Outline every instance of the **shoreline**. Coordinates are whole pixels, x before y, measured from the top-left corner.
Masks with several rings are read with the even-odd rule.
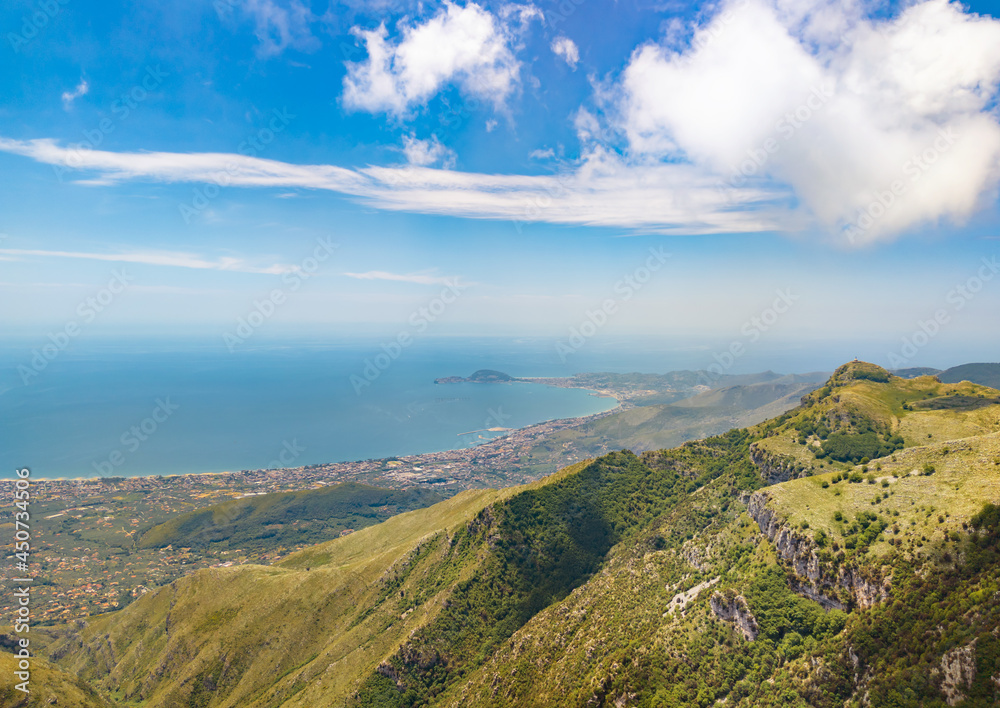
[[[308,474],[307,470],[328,470],[332,468],[340,469],[346,466],[364,466],[368,468],[380,463],[384,466],[397,459],[415,463],[421,458],[428,457],[427,464],[433,464],[434,458],[477,451],[515,435],[525,435],[534,438],[551,431],[552,425],[561,428],[570,427],[632,407],[613,391],[571,385],[572,377],[555,378],[549,377],[522,377],[523,382],[560,388],[573,388],[586,391],[595,398],[613,398],[617,404],[606,410],[574,417],[549,419],[518,428],[504,428],[504,434],[482,440],[472,445],[425,452],[366,459],[316,463],[294,467],[190,472],[140,474],[127,476],[117,475],[102,476],[52,477],[31,477],[34,484],[48,483],[78,486],[107,483],[107,479],[119,483],[127,483],[134,480],[157,481],[172,483],[197,478],[207,478],[201,481],[216,481],[223,477],[248,478],[259,476],[272,477],[283,474],[298,475]],[[479,432],[495,432],[488,429],[480,429],[455,434],[458,439]],[[14,479],[2,479],[0,483],[0,490],[7,484],[14,484]],[[330,484],[337,484],[347,480],[331,480]]]

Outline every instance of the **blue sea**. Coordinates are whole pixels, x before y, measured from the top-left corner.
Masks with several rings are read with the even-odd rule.
[[[216,472],[360,460],[455,449],[479,444],[500,434],[486,428],[518,428],[547,420],[587,415],[611,409],[617,402],[585,391],[532,384],[433,384],[436,378],[454,375],[467,376],[479,368],[499,369],[516,376],[564,375],[564,371],[513,347],[506,352],[465,340],[409,349],[390,361],[377,343],[269,346],[231,353],[219,347],[193,348],[132,345],[85,352],[63,351],[25,383],[18,366],[31,366],[31,349],[3,352],[4,390],[0,398],[0,461],[6,477],[22,465],[31,468],[34,478],[120,476]]]
[[[383,348],[385,340],[356,338],[330,341],[256,341],[231,353],[216,338],[75,342],[39,367],[31,364],[48,340],[36,337],[0,345],[0,468],[8,479],[16,467],[29,466],[35,478],[125,476],[233,471],[381,458],[463,448],[500,435],[485,428],[518,428],[547,420],[583,416],[611,409],[617,402],[585,391],[532,384],[433,384],[434,378],[469,375],[480,368],[496,369],[517,377],[552,377],[590,371],[665,373],[672,370],[708,368],[729,343],[671,339],[590,341],[569,356],[559,357],[553,338],[445,337],[420,339],[390,358]],[[831,370],[851,357],[858,348],[817,343],[804,347],[778,343],[751,351],[726,372],[741,373],[771,369],[782,373]]]

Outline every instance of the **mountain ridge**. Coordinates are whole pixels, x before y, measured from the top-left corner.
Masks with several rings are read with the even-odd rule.
[[[203,570],[139,600],[125,610],[53,632],[49,655],[117,700],[149,706],[459,706],[709,705],[784,706],[986,704],[1000,696],[990,677],[1000,670],[1000,609],[983,601],[1000,586],[1000,515],[989,510],[1000,497],[1000,406],[922,409],[913,404],[934,399],[991,398],[998,392],[971,383],[945,384],[928,375],[907,381],[861,361],[841,367],[795,409],[754,426],[665,450],[610,453],[521,488],[471,492],[302,551],[277,565]],[[900,437],[904,444],[881,457],[856,461],[818,455],[835,435],[854,443]],[[919,633],[936,623],[943,629],[930,644]],[[897,634],[880,631],[885,623],[904,623]]]

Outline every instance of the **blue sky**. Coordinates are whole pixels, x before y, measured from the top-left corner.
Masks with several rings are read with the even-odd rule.
[[[789,340],[877,341],[875,350],[889,353],[943,309],[947,321],[930,339],[976,358],[996,350],[1000,278],[989,266],[1000,254],[999,22],[995,3],[828,3],[805,0],[746,0],[698,5],[669,2],[455,3],[181,0],[168,3],[11,0],[0,7],[0,294],[0,326],[33,342],[78,320],[88,297],[109,298],[80,336],[197,333],[220,339],[277,289],[282,301],[259,329],[273,335],[393,333],[456,282],[464,287],[433,323],[432,333],[566,336],[609,298],[616,306],[598,336],[679,334],[733,341],[786,290],[797,298],[767,334]],[[641,273],[652,253],[670,253],[626,301],[620,283]],[[123,268],[129,279],[119,293],[102,293]],[[325,260],[310,261],[323,243],[336,245]]]

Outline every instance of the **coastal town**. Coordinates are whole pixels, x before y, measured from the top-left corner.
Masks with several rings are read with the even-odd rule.
[[[429,487],[448,495],[470,488],[500,487],[524,483],[555,470],[529,468],[522,461],[528,451],[548,434],[614,413],[618,408],[581,418],[548,421],[521,429],[506,429],[500,425],[459,436],[457,449],[400,457],[312,465],[283,469],[260,469],[226,473],[52,480],[32,479],[32,549],[29,573],[34,579],[32,590],[33,613],[39,623],[59,623],[120,608],[151,589],[200,568],[248,563],[271,563],[300,548],[295,545],[255,554],[238,549],[139,548],[137,541],[143,531],[178,514],[231,499],[353,482],[391,488]],[[9,561],[0,570],[4,582],[24,575]],[[0,481],[0,492],[10,497],[13,481]],[[0,607],[7,614],[14,608],[9,597]],[[13,543],[6,544],[5,556],[13,554]]]
[[[398,457],[208,474],[32,480],[31,563],[33,613],[39,623],[57,623],[117,609],[152,589],[200,568],[274,562],[308,544],[294,544],[257,551],[182,547],[142,548],[137,541],[144,531],[177,515],[228,500],[273,493],[313,489],[350,482],[395,489],[428,488],[447,496],[470,488],[495,488],[528,483],[582,458],[570,449],[561,449],[538,464],[530,453],[554,434],[642,404],[653,396],[690,396],[701,388],[690,376],[585,374],[567,378],[530,379],[534,383],[591,390],[594,395],[616,399],[618,405],[606,411],[583,417],[547,421],[518,429],[505,428],[503,410],[495,411],[483,427],[457,436],[455,449]],[[24,577],[11,561],[0,567],[0,578]],[[14,481],[0,481],[0,493],[10,498]],[[9,561],[14,548],[11,541],[4,548]],[[8,597],[0,611],[13,610]]]

